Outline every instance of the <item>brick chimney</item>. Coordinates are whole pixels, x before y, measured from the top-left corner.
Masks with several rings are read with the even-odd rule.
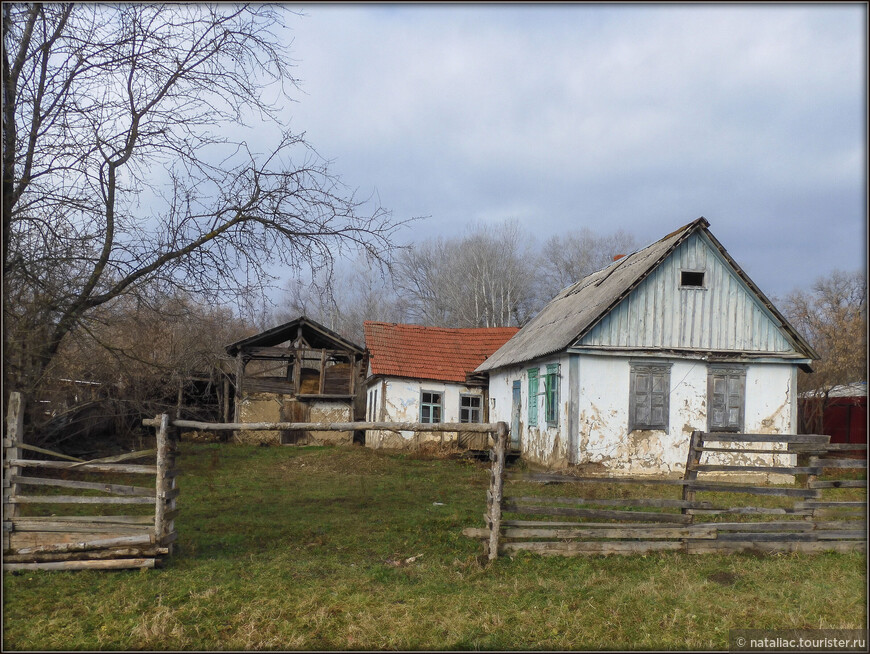
[[[625,254],[617,254],[613,256],[613,261],[617,261],[622,258],[626,256]]]

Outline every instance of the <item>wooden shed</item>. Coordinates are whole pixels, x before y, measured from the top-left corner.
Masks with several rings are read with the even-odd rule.
[[[315,321],[303,316],[297,319],[228,345],[225,351],[235,359],[235,399],[234,422],[350,422],[364,415],[364,398],[363,383],[365,350]],[[311,444],[329,442],[353,442],[352,432],[258,431],[238,431],[235,437],[238,442],[266,442],[278,444]]]

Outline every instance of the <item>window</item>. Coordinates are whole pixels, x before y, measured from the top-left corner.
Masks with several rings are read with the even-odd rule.
[[[378,401],[378,389],[374,387],[369,393],[369,397],[368,416],[367,414],[368,421],[373,422],[377,421],[378,409],[377,403]]]
[[[477,423],[481,422],[481,396],[477,395],[460,395],[460,423]]]
[[[637,429],[660,430],[668,430],[669,398],[670,364],[631,364],[630,379],[629,418],[629,431]]]
[[[537,368],[528,370],[528,426],[536,426],[538,421],[538,416],[539,370]]]
[[[557,426],[559,417],[559,364],[548,364],[545,379],[545,418],[548,426]]]
[[[711,366],[708,371],[708,431],[715,432],[727,431],[732,432],[740,432],[743,428],[745,397],[745,368],[738,366]]]
[[[681,279],[680,283],[681,287],[696,288],[704,288],[704,278],[705,274],[704,271],[695,271],[681,270]]]
[[[441,422],[442,401],[442,394],[438,392],[421,391],[421,423],[437,423]]]

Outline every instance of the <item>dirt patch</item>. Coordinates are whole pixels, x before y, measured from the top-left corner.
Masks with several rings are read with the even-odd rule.
[[[707,580],[721,585],[728,586],[734,585],[739,580],[739,576],[729,572],[722,571],[707,575]]]

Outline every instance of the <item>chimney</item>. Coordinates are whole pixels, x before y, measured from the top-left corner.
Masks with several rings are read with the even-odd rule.
[[[613,260],[614,262],[626,256],[625,254],[617,254],[613,256]]]

